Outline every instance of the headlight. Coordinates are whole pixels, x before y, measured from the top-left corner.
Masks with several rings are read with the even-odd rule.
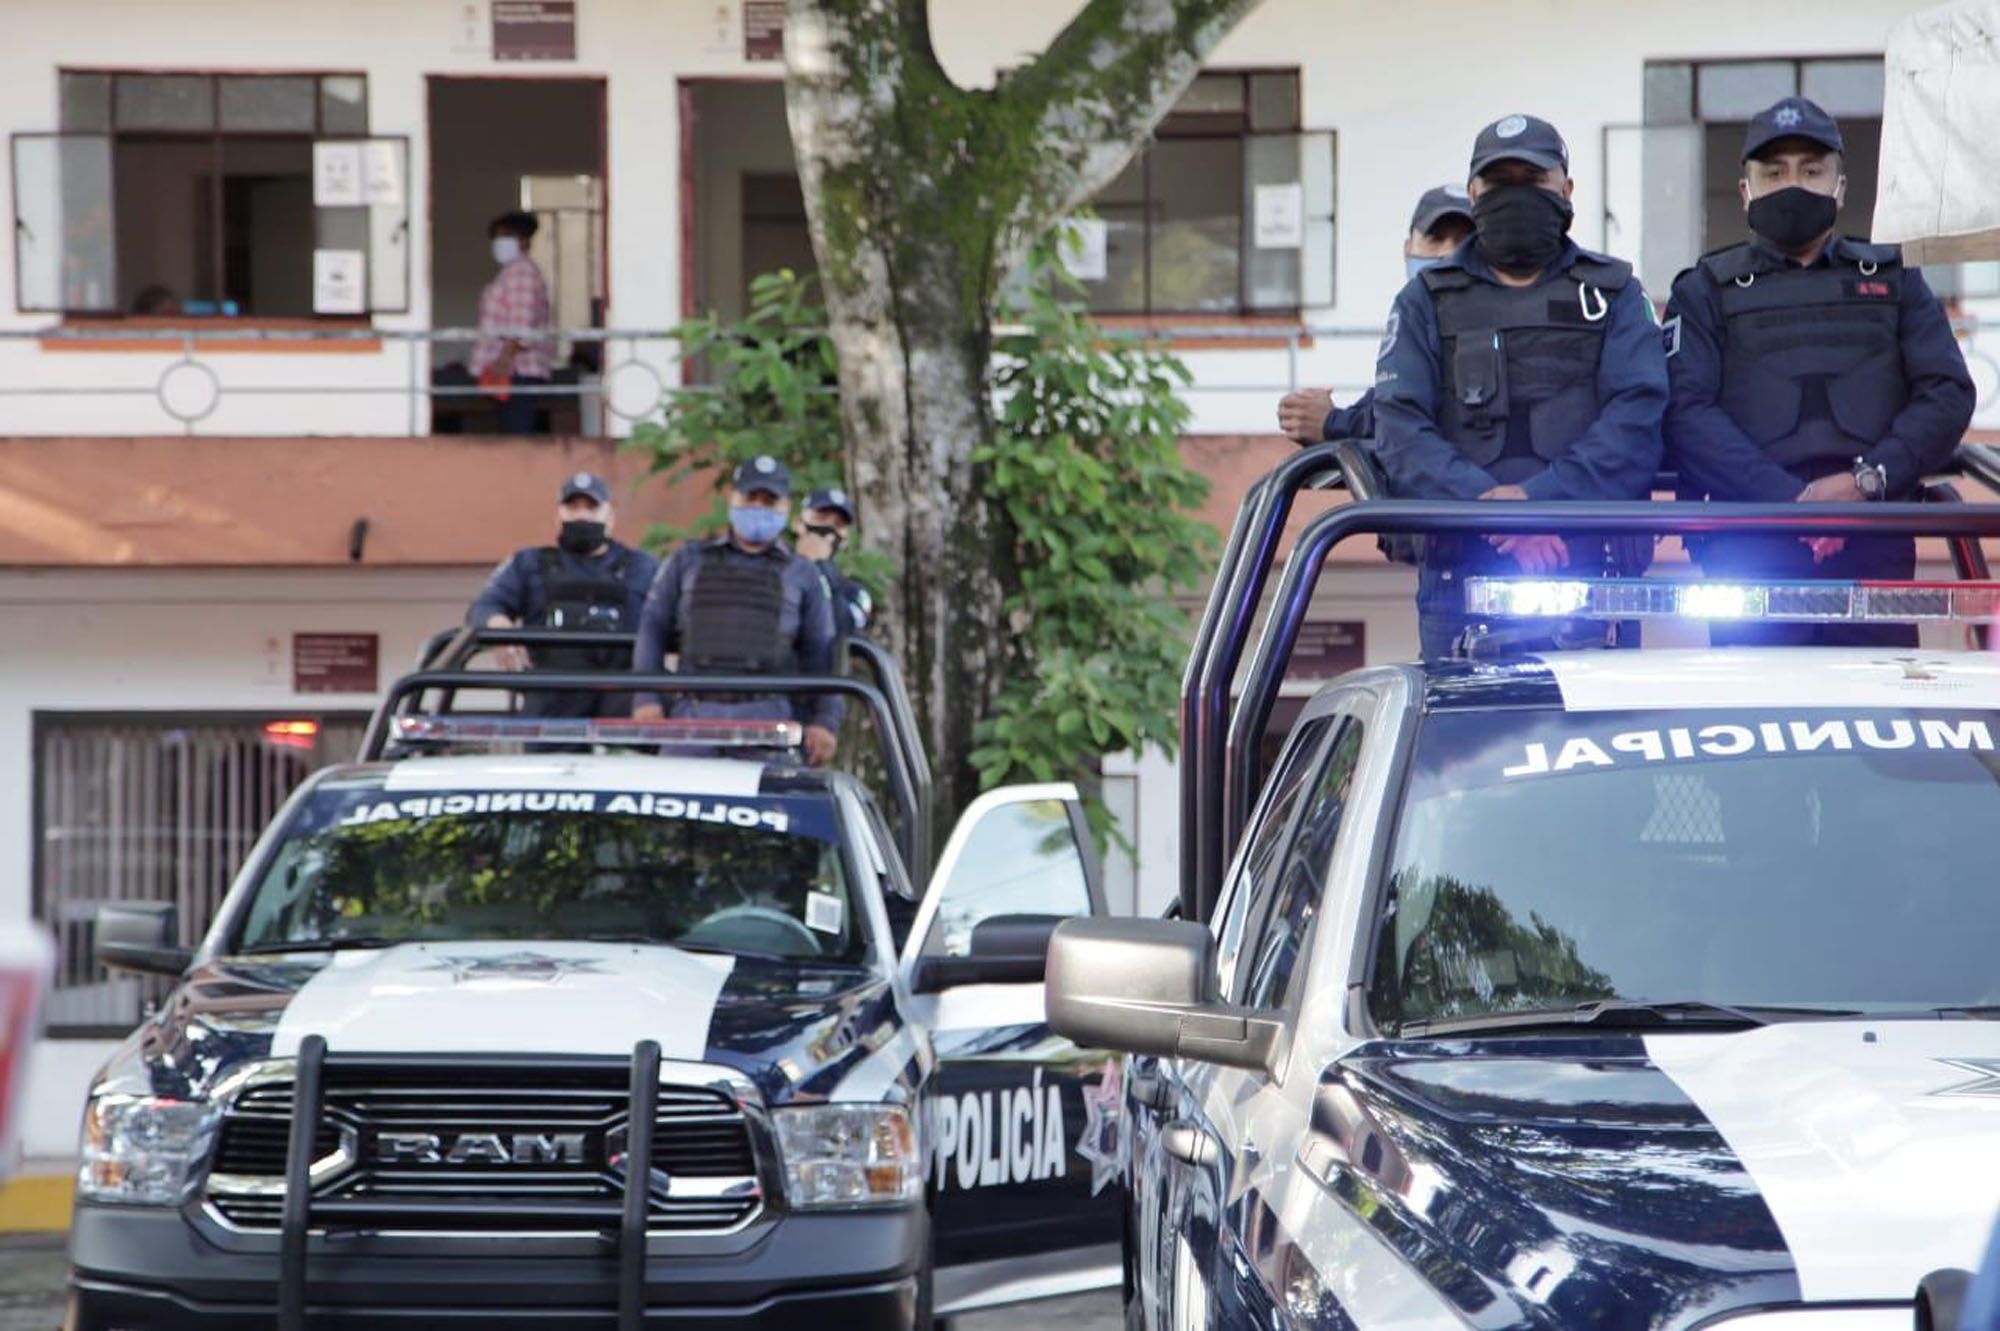
[[[779,1109],[773,1117],[785,1175],[786,1195],[793,1208],[808,1209],[895,1205],[914,1201],[922,1195],[923,1171],[911,1119],[903,1108],[887,1106],[815,1106]]]
[[[216,1114],[208,1103],[108,1092],[93,1097],[86,1110],[81,1137],[78,1189],[81,1198],[94,1201],[173,1206],[183,1198],[211,1142]]]

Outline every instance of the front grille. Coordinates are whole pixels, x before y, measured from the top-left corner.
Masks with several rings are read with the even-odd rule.
[[[623,1157],[628,1099],[626,1065],[363,1064],[329,1060],[324,1073],[323,1113],[317,1136],[312,1227],[369,1230],[600,1232],[618,1228],[623,1208]],[[648,1228],[659,1232],[729,1229],[751,1218],[761,1205],[754,1148],[745,1116],[733,1097],[704,1087],[662,1085],[657,1093]],[[244,1229],[275,1230],[280,1223],[291,1084],[268,1081],[239,1094],[225,1118],[211,1175],[210,1200],[225,1220]]]

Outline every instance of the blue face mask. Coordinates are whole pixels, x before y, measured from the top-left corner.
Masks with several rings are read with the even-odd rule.
[[[1441,257],[1431,256],[1417,256],[1405,255],[1406,278],[1413,279],[1423,272],[1442,262]]]
[[[749,545],[766,545],[776,540],[784,531],[788,515],[776,509],[748,506],[731,506],[729,513],[730,526],[740,540]]]

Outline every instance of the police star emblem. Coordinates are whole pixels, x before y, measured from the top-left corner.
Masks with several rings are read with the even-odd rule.
[[[1779,108],[1773,115],[1774,124],[1781,128],[1795,128],[1801,123],[1802,117],[1800,110],[1794,106],[1787,105]]]
[[[1096,1197],[1108,1185],[1124,1176],[1124,1110],[1122,1086],[1122,1060],[1114,1057],[1106,1061],[1102,1075],[1095,1086],[1084,1085],[1081,1092],[1086,1115],[1086,1122],[1076,1147],[1077,1154],[1090,1162],[1092,1171],[1091,1194]]]
[[[1961,1097],[2000,1098],[2000,1059],[1937,1059],[1936,1061],[1962,1072],[1973,1074],[1973,1079],[1928,1093],[1936,1097]]]
[[[524,951],[494,956],[441,956],[435,965],[419,968],[426,971],[450,971],[456,984],[492,978],[521,979],[553,984],[574,973],[604,974],[601,964],[597,960],[561,958]]]

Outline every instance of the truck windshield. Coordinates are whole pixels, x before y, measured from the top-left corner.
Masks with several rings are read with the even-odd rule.
[[[1383,1026],[1623,1000],[1842,1009],[1884,1014],[1991,1005],[2000,998],[1992,941],[2000,932],[1992,827],[2000,824],[2000,714],[1972,711],[1798,709],[1768,711],[1670,710],[1576,713],[1529,710],[1432,714],[1423,721],[1375,928],[1370,1008]]]
[[[858,961],[864,944],[839,851],[835,802],[827,796],[715,796],[655,791],[480,789],[417,792],[350,786],[317,790],[300,808],[256,884],[236,945],[245,951],[374,946],[426,940],[608,940],[659,943],[795,959]]]

